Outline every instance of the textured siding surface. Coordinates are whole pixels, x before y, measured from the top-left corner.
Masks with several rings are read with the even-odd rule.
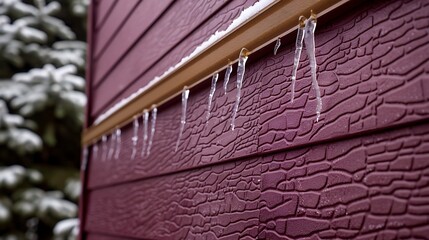
[[[235,78],[236,64],[226,94],[223,90],[223,71],[219,78],[209,121],[205,121],[210,84],[210,79],[191,90],[188,104],[187,121],[178,151],[174,151],[179,132],[181,101],[177,98],[158,108],[158,118],[150,156],[140,157],[142,132],[140,127],[136,159],[131,159],[133,128],[131,124],[122,128],[121,154],[118,159],[108,159],[107,152],[99,142],[97,153],[90,151],[86,189],[84,234],[89,239],[317,239],[393,239],[428,238],[429,231],[429,2],[422,0],[358,1],[348,11],[334,11],[335,16],[320,22],[315,34],[318,77],[323,104],[320,122],[315,122],[315,94],[312,88],[308,57],[304,48],[298,73],[295,101],[291,103],[290,80],[294,50],[294,33],[284,41],[277,55],[272,56],[272,49],[266,49],[248,61],[235,132],[231,130],[231,115],[236,95]],[[148,4],[148,0],[127,2],[119,7],[113,1],[105,0],[95,3],[93,75],[91,81],[91,119],[147,83],[189,54],[215,31],[225,29],[240,12],[256,1],[159,1]],[[111,148],[110,136],[106,146]]]

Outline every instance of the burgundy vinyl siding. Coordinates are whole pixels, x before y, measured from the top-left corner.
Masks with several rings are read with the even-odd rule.
[[[225,29],[240,12],[247,7],[252,5],[257,0],[235,1],[197,1],[179,0],[174,2],[137,40],[130,45],[121,40],[131,34],[132,30],[122,31],[117,35],[118,40],[112,40],[112,47],[108,46],[99,58],[94,61],[94,93],[94,101],[92,105],[92,117],[98,115],[125,97],[131,92],[135,92],[155,77],[161,75],[172,66],[191,53],[196,47],[209,38],[210,35],[221,28]],[[130,17],[131,19],[136,13],[138,17],[134,17],[130,23],[139,27],[145,23],[141,24],[143,15],[136,10]],[[150,11],[157,11],[157,6],[153,10],[152,4],[147,4],[146,9]]]
[[[95,16],[94,30],[99,29],[104,23],[107,17],[109,16],[110,12],[111,11],[112,11],[117,1],[115,0],[98,0],[92,2],[96,5],[95,8],[96,13],[94,14]]]
[[[128,0],[116,5],[112,10],[103,24],[98,30],[97,28],[96,37],[97,35],[96,41],[94,44],[95,49],[94,50],[94,56],[96,60],[104,49],[106,52],[106,47],[112,39],[118,36],[117,33],[119,29],[123,27],[124,22],[128,19],[128,15],[131,14],[136,7],[139,2],[138,0]]]
[[[224,71],[220,73],[209,122],[205,121],[210,84],[210,79],[190,90],[185,130],[177,152],[174,151],[180,124],[181,102],[176,98],[158,108],[158,119],[150,157],[140,157],[141,141],[138,146],[136,159],[132,160],[132,123],[122,128],[122,147],[119,159],[104,159],[102,146],[99,141],[97,158],[91,153],[87,173],[84,231],[89,239],[244,239],[295,239],[299,238],[326,239],[424,238],[429,236],[429,34],[429,4],[425,1],[379,0],[375,1],[355,1],[347,7],[331,13],[329,18],[321,18],[315,33],[318,76],[323,105],[320,121],[316,123],[315,94],[312,88],[308,57],[304,48],[297,76],[295,102],[291,102],[290,81],[294,50],[294,33],[284,39],[277,55],[273,56],[272,45],[249,57],[235,131],[230,131],[231,116],[236,94],[236,64],[225,95],[223,88]],[[160,6],[151,16],[148,24],[135,20],[138,9],[132,11],[94,63],[91,90],[91,120],[110,106],[128,96],[176,63],[217,30],[226,28],[242,9],[252,5],[254,1],[202,1],[187,9],[181,9],[194,1],[184,0]],[[136,29],[142,25],[139,33],[123,29]],[[183,16],[176,24],[176,15]]]

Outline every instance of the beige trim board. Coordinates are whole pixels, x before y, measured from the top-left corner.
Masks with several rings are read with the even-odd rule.
[[[245,47],[252,53],[273,42],[276,39],[291,33],[297,28],[299,15],[309,17],[311,10],[319,16],[323,15],[344,4],[350,0],[279,0],[273,4],[264,11],[247,22],[177,69],[153,86],[147,91],[128,103],[99,124],[88,128],[84,130],[82,141],[82,145],[89,145],[100,138],[105,134],[110,134],[115,128],[123,126],[131,122],[134,116],[141,113],[143,109],[148,109],[154,104],[160,105],[172,98],[180,94],[184,86],[193,86],[210,77],[212,74],[225,68],[228,63],[229,59],[236,61],[242,48]]]

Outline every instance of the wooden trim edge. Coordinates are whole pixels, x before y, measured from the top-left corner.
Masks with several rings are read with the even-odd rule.
[[[240,51],[243,47],[247,48],[251,53],[256,51],[271,43],[276,39],[291,33],[297,28],[299,15],[309,17],[311,9],[319,16],[321,16],[350,1],[348,0],[280,0],[269,7],[264,11],[248,21],[240,27],[223,38],[176,70],[154,85],[144,93],[134,99],[125,105],[106,119],[98,124],[85,129],[83,133],[82,144],[89,145],[100,138],[102,135],[110,133],[118,127],[122,127],[132,121],[133,116],[140,114],[143,109],[148,109],[154,104],[160,105],[180,94],[184,86],[194,86],[208,78],[214,73],[222,70],[227,66],[229,59],[234,59],[236,63]]]

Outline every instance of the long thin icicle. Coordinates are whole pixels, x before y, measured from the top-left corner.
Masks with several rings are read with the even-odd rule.
[[[110,139],[110,143],[108,155],[108,160],[111,160],[115,151],[116,147],[116,134],[113,132],[111,135]]]
[[[116,144],[115,155],[115,159],[118,159],[120,155],[122,142],[121,141],[121,129],[119,128],[117,128],[115,132]]]
[[[228,93],[227,92],[227,87],[230,77],[231,74],[233,70],[232,64],[230,62],[225,72],[224,83],[224,94]]]
[[[236,100],[233,111],[232,116],[232,118],[231,127],[234,132],[235,126],[235,121],[238,110],[239,105],[241,96],[241,90],[242,88],[245,71],[245,65],[248,58],[249,51],[245,48],[243,48],[240,52],[238,63],[237,74],[237,89]]]
[[[216,89],[216,85],[219,75],[218,73],[215,73],[212,77],[211,87],[208,100],[208,107],[206,117],[206,123],[207,123],[210,117],[211,111],[212,102]]]
[[[179,137],[178,137],[175,149],[175,152],[177,152],[183,133],[186,122],[187,103],[189,96],[189,92],[190,92],[187,86],[186,85],[183,89],[182,94],[182,109],[181,120],[180,124]]]
[[[99,152],[98,146],[98,142],[96,141],[94,141],[92,147],[92,159],[93,159],[97,160],[98,156],[98,150]]]
[[[156,104],[152,106],[151,117],[151,128],[149,141],[147,149],[147,154],[145,155],[149,156],[150,155],[150,151],[153,143],[153,140],[156,128],[157,110]]]
[[[312,12],[312,14],[309,20],[307,20],[305,27],[305,35],[304,39],[310,64],[312,80],[312,86],[315,91],[316,95],[316,122],[320,121],[319,120],[322,108],[322,102],[320,90],[317,80],[317,65],[315,55],[315,43],[314,34],[316,27],[316,17]]]
[[[107,151],[107,137],[108,136],[104,135],[102,137],[102,161],[103,161],[107,160],[107,156],[108,152]]]
[[[85,145],[83,147],[83,155],[81,165],[81,169],[82,171],[86,171],[89,158],[88,153],[88,147],[89,146]]]
[[[132,150],[131,159],[134,160],[136,156],[137,151],[138,137],[138,131],[139,125],[138,116],[134,116],[133,125],[133,136],[131,140],[132,140]]]
[[[276,41],[276,43],[274,49],[274,55],[276,55],[279,48],[280,48],[281,44],[281,40],[279,37]]]
[[[149,113],[147,109],[146,108],[143,112],[143,134],[142,145],[141,156],[144,157],[146,152],[147,143],[148,135],[148,125]]]
[[[296,47],[294,57],[294,63],[292,73],[292,85],[291,90],[292,94],[291,101],[293,102],[294,100],[295,88],[297,71],[299,64],[301,54],[303,45],[303,41],[305,34],[305,30],[304,30],[306,23],[306,19],[304,16],[300,16],[299,21],[299,26],[297,31],[297,35],[295,47]]]

